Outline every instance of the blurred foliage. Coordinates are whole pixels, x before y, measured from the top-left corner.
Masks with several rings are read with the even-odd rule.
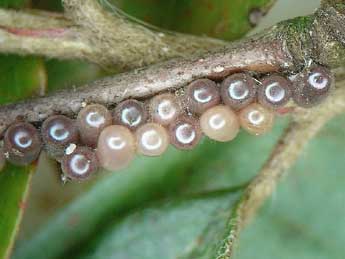
[[[345,195],[344,191],[345,175],[344,151],[345,143],[345,116],[343,115],[332,120],[310,144],[296,165],[290,169],[290,176],[283,180],[272,197],[252,224],[242,234],[236,259],[269,258],[289,259],[293,258],[314,259],[344,259],[345,227]]]
[[[25,207],[28,189],[31,177],[30,171],[34,170],[32,166],[22,167],[17,167],[8,165],[0,173],[0,258],[4,258],[12,248],[22,216]],[[30,97],[34,94],[44,91],[46,85],[44,65],[43,60],[36,58],[22,58],[10,55],[8,56],[0,55],[0,104],[21,100]]]
[[[29,0],[0,0],[0,7],[5,8],[17,8],[25,6],[31,1]]]
[[[10,252],[14,243],[16,235],[18,231],[19,225],[25,208],[28,189],[31,176],[30,173],[31,167],[17,167],[8,165],[0,174],[0,197],[1,195],[0,204],[0,258],[5,258]]]
[[[105,5],[114,5],[131,15],[141,20],[159,27],[180,32],[189,33],[200,35],[206,35],[227,40],[232,40],[237,39],[244,35],[256,25],[258,19],[265,14],[276,0],[219,0],[215,1],[211,0],[183,0],[179,1],[173,0],[99,0]],[[254,18],[255,24],[251,23],[250,14],[257,14]]]
[[[46,87],[46,73],[44,63],[42,59],[30,57],[24,58],[11,55],[6,56],[1,54],[0,59],[0,85],[1,89],[0,104],[4,104],[6,103],[13,102],[25,99],[34,95],[44,92]]]

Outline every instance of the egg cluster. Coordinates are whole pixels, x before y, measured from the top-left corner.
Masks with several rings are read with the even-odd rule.
[[[27,165],[37,159],[43,147],[49,155],[60,163],[64,175],[70,179],[80,180],[85,179],[97,172],[99,168],[114,171],[126,167],[134,157],[136,153],[147,156],[158,156],[164,153],[170,144],[178,149],[187,150],[193,149],[199,142],[203,135],[220,142],[230,141],[235,138],[241,128],[254,135],[260,135],[269,131],[273,125],[276,110],[286,105],[293,100],[300,107],[310,107],[319,103],[326,97],[331,87],[332,77],[330,71],[321,66],[314,66],[303,71],[297,75],[286,77],[276,74],[268,75],[258,78],[253,76],[249,73],[238,73],[230,75],[221,82],[217,82],[207,79],[199,79],[194,81],[180,91],[173,93],[162,93],[144,101],[131,99],[123,101],[111,110],[100,104],[90,104],[83,108],[74,120],[63,115],[54,115],[46,119],[38,130],[33,125],[26,122],[17,122],[13,124],[6,130],[0,152],[0,171],[6,160],[15,165]]]

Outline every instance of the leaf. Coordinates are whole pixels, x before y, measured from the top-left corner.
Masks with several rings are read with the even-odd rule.
[[[25,202],[27,197],[31,175],[33,175],[29,172],[34,170],[30,167],[17,167],[8,165],[3,172],[0,172],[0,193],[1,197],[0,202],[0,258],[8,258],[14,243],[16,237],[26,204]]]
[[[271,199],[267,201],[264,207],[252,224],[248,226],[241,235],[239,249],[235,259],[262,259],[271,258],[288,259],[292,258],[315,259],[344,259],[345,227],[345,190],[344,157],[345,135],[344,131],[345,123],[345,116],[343,115],[332,120],[315,139],[313,139],[296,165],[290,170],[289,174],[278,187]]]
[[[25,99],[25,98],[40,94],[45,92],[46,85],[47,81],[46,77],[44,64],[42,60],[37,58],[23,58],[11,55],[6,56],[2,55],[0,57],[0,90],[1,88],[0,104],[3,104]]]
[[[18,8],[26,5],[27,3],[28,5],[29,0],[0,0],[0,7],[7,8]]]
[[[198,193],[225,187],[229,188],[240,185],[249,180],[266,159],[268,152],[272,147],[285,124],[278,123],[273,133],[266,136],[258,138],[242,133],[232,143],[217,143],[205,139],[198,148],[190,152],[182,152],[171,149],[164,156],[157,158],[139,158],[126,170],[108,175],[104,175],[104,179],[100,179],[90,190],[82,195],[55,216],[36,233],[33,238],[19,244],[13,258],[33,258],[37,259],[60,258],[71,252],[71,258],[76,257],[79,250],[74,247],[87,247],[96,239],[101,238],[110,221],[120,220],[127,213],[135,208],[142,207],[149,202],[166,197],[173,197],[177,195]],[[248,157],[253,157],[252,163],[247,162]],[[230,210],[225,216],[230,218]],[[221,231],[220,236],[225,236]]]
[[[35,170],[32,166],[22,167],[16,167],[8,165],[0,173],[0,258],[5,258],[9,257],[22,217],[23,212],[31,178],[31,171]],[[0,87],[1,91],[0,100],[0,104],[6,103],[22,99],[28,97],[45,89],[46,80],[44,66],[42,60],[33,58],[26,59],[14,56],[0,56]]]
[[[220,227],[225,228],[226,219],[229,211],[241,194],[241,188],[235,188],[225,193],[221,193],[216,195],[206,195],[196,198],[181,198],[171,202],[166,202],[136,212],[120,221],[116,220],[108,224],[101,238],[94,245],[86,247],[86,250],[80,258],[128,258],[140,258],[144,259],[159,258],[179,258],[202,243],[208,232]]]
[[[101,2],[110,3],[114,4],[129,14],[144,21],[162,28],[182,32],[200,35],[204,35],[231,40],[237,39],[243,36],[256,25],[250,22],[250,17],[254,17],[255,22],[268,11],[276,0],[243,0],[239,1],[233,0],[220,0],[216,1],[208,0],[186,0],[182,1],[168,0],[154,0],[150,1],[134,0],[101,0]]]
[[[47,74],[49,79],[48,88],[48,92],[53,91],[63,89],[61,88],[73,87],[81,85],[96,79],[102,76],[105,76],[105,74],[98,66],[84,62],[80,61],[71,61],[63,60],[65,61],[57,60],[46,60],[46,66]]]

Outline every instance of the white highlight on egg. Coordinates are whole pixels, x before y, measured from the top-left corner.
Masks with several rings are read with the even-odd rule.
[[[210,117],[209,122],[210,127],[216,130],[220,130],[221,129],[225,126],[226,122],[224,118],[219,114],[214,114],[214,115]]]
[[[123,149],[126,145],[126,142],[123,138],[119,137],[110,137],[107,142],[107,144],[110,148],[115,150],[119,150]]]
[[[255,125],[259,125],[263,122],[265,118],[264,115],[259,112],[260,111],[255,110],[253,111],[251,111],[248,115],[248,119],[251,123]]]
[[[308,81],[309,84],[313,87],[320,90],[324,89],[328,84],[328,79],[324,77],[322,77],[322,74],[318,72],[316,72],[309,76]],[[321,82],[318,82],[321,76],[322,80]]]
[[[90,161],[87,160],[84,155],[79,154],[77,154],[73,156],[70,162],[70,167],[74,173],[78,175],[82,175],[88,172],[88,171],[90,167]],[[81,163],[86,164],[82,167],[80,167],[80,165]],[[88,161],[85,161],[86,160]]]
[[[27,132],[23,131],[20,131],[16,133],[14,137],[14,141],[18,147],[19,146],[21,148],[29,148],[32,144],[32,140]]]
[[[211,101],[212,100],[212,96],[211,95],[207,95],[207,90],[205,89],[197,89],[195,90],[194,91],[193,96],[196,101],[202,103],[207,103]]]
[[[151,150],[154,150],[159,149],[162,145],[163,141],[159,134],[154,130],[150,130],[145,132],[144,132],[141,137],[141,143],[145,149],[153,151]]]
[[[245,85],[244,82],[240,81],[236,81],[232,83],[231,83],[228,89],[229,96],[234,99],[237,100],[241,100],[246,98],[249,94],[249,91],[246,87],[244,91],[243,89]]]
[[[279,102],[283,100],[285,96],[285,89],[280,86],[278,82],[273,82],[266,87],[265,91],[265,95],[269,101],[275,103]]]
[[[180,142],[184,144],[189,144],[193,142],[196,136],[196,134],[194,130],[191,125],[190,125],[186,123],[179,125],[176,129],[176,134],[175,132],[176,139]],[[188,137],[185,133],[187,132],[185,131],[190,132],[190,135]]]
[[[142,120],[142,116],[141,116],[139,111],[134,107],[129,107],[124,109],[121,114],[121,120],[125,123],[131,126],[138,126]],[[131,113],[136,113],[139,115],[133,120],[129,120],[133,118],[131,115]]]
[[[105,123],[105,119],[103,115],[102,117],[98,112],[91,112],[89,113],[88,113],[85,119],[88,125],[95,128],[98,128]]]
[[[49,133],[51,137],[55,140],[60,141],[62,141],[68,138],[70,134],[69,131],[66,130],[63,124],[57,123],[50,128]],[[62,131],[64,133],[60,134],[58,133],[58,131]]]
[[[157,109],[159,116],[164,120],[169,120],[173,118],[176,114],[177,110],[174,108],[174,104],[169,100],[164,100],[158,105]]]

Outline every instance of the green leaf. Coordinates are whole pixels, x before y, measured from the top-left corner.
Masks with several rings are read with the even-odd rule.
[[[236,259],[262,259],[271,258],[288,259],[292,258],[315,259],[344,259],[345,230],[345,190],[344,157],[345,135],[344,131],[345,125],[345,116],[340,116],[331,121],[321,133],[311,142],[298,162],[290,171],[288,177],[284,178],[271,198],[266,203],[263,209],[252,223],[242,234]]]
[[[66,60],[62,61],[58,60],[49,60],[44,64],[46,64],[47,76],[49,78],[48,87],[48,92],[53,91],[63,89],[63,88],[79,86],[105,75],[105,74],[98,66],[84,62],[80,61],[70,61]]]
[[[27,4],[28,4],[29,1],[27,0],[0,0],[0,7],[9,8],[18,8],[23,6]]]
[[[37,58],[24,58],[11,55],[6,56],[1,54],[0,59],[0,90],[1,88],[0,104],[3,104],[11,102],[15,102],[37,94],[45,92],[46,82],[46,77],[44,64],[42,60]]]
[[[8,258],[14,243],[26,204],[25,202],[27,197],[31,175],[31,167],[17,167],[8,165],[3,172],[0,172],[0,193],[1,197],[0,202],[0,258]]]
[[[18,249],[15,253],[13,258],[33,258],[37,259],[62,258],[67,252],[74,259],[80,249],[73,249],[77,247],[87,247],[96,239],[101,238],[110,221],[120,220],[127,213],[135,208],[144,206],[149,202],[166,197],[175,197],[177,193],[192,194],[222,188],[229,188],[240,185],[248,181],[267,158],[268,152],[279,136],[285,124],[278,123],[273,133],[259,139],[242,132],[232,143],[217,143],[205,139],[198,148],[190,152],[177,151],[171,148],[164,156],[157,158],[139,158],[126,170],[108,175],[104,175],[104,179],[100,179],[90,190],[82,195],[55,216],[39,231],[31,239],[19,244]],[[224,236],[223,232],[217,231],[217,235]],[[251,163],[247,162],[248,157],[252,157]],[[230,210],[224,216],[230,217]]]
[[[212,37],[221,38],[228,40],[232,40],[240,38],[255,26],[250,21],[250,14],[254,11],[259,17],[268,11],[276,0],[225,0],[211,1],[189,0],[180,1],[170,0],[152,0],[148,1],[136,0],[101,0],[101,2],[114,4],[129,14],[144,21],[162,28],[188,33],[200,35],[207,35]]]
[[[16,167],[7,165],[0,174],[0,258],[7,258],[11,251],[18,229],[21,220],[31,178],[30,171],[34,169],[30,166],[26,167]],[[41,59],[31,58],[22,58],[14,56],[4,56],[0,55],[0,87],[1,91],[0,100],[0,104],[11,102],[26,98],[44,90],[46,81],[45,74],[44,65]]]
[[[86,247],[86,250],[80,258],[139,258],[143,259],[162,258],[180,258],[201,244],[209,233],[216,234],[215,229],[219,230],[225,227],[228,214],[231,209],[241,194],[241,188],[235,189],[215,195],[206,195],[196,198],[181,198],[174,201],[161,203],[153,207],[146,208],[135,213],[120,221],[116,220],[108,224],[100,240],[98,240],[91,246]],[[217,239],[212,235],[214,239],[208,239],[216,248]]]

